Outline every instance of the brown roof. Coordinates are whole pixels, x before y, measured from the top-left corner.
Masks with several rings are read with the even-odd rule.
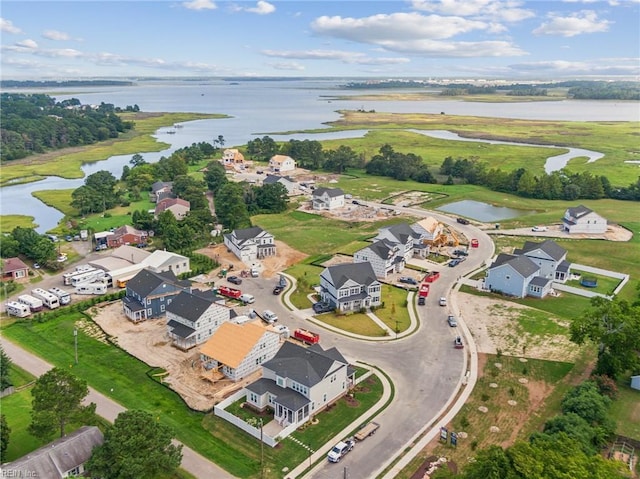
[[[233,368],[237,368],[264,334],[271,331],[266,330],[258,321],[240,325],[233,323],[226,322],[222,324],[209,340],[201,347],[200,352],[204,355],[216,360],[221,363]]]
[[[166,198],[157,203],[156,209],[156,213],[162,212],[172,207],[172,206],[179,205],[189,209],[190,207],[190,202],[180,198]]]
[[[3,272],[6,273],[13,273],[13,272],[29,268],[23,261],[16,257],[11,258],[4,259],[4,263]]]

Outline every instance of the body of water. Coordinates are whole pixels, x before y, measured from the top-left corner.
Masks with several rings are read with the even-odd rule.
[[[161,156],[167,156],[177,149],[202,141],[211,142],[221,134],[225,140],[225,147],[242,145],[253,139],[267,135],[277,140],[298,139],[354,138],[355,132],[345,132],[309,135],[275,135],[279,132],[322,128],[324,123],[339,119],[339,110],[358,110],[401,113],[425,113],[525,119],[583,121],[640,121],[640,111],[636,102],[607,102],[587,101],[523,103],[477,103],[454,100],[432,101],[387,101],[335,100],[335,96],[354,96],[363,92],[339,90],[336,86],[347,82],[333,80],[247,81],[234,85],[221,80],[201,81],[144,81],[135,86],[123,87],[94,87],[42,91],[60,100],[77,98],[84,104],[110,103],[120,107],[137,104],[143,112],[186,112],[227,114],[230,118],[186,122],[172,134],[167,134],[167,128],[160,129],[155,137],[171,146],[162,152],[140,152],[147,162],[157,161]],[[38,182],[0,188],[1,214],[33,215],[41,233],[56,226],[63,214],[30,196],[33,191],[76,188],[83,184],[83,180],[67,180],[52,176]],[[132,155],[112,157],[104,161],[83,165],[85,176],[100,170],[107,170],[120,177],[123,165],[127,165]],[[389,94],[386,90],[364,92],[368,94]]]
[[[483,222],[493,222],[513,218],[527,214],[531,214],[531,211],[514,209],[505,207],[498,207],[485,203],[472,200],[463,200],[438,207],[437,210],[466,217]]]

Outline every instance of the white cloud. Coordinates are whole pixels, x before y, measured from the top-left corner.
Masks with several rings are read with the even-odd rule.
[[[261,15],[265,15],[273,13],[276,9],[275,6],[264,0],[258,0],[256,7],[249,8],[245,8],[244,11]]]
[[[305,67],[296,62],[281,62],[279,63],[267,63],[267,65],[277,70],[292,71],[304,71]]]
[[[412,0],[411,5],[416,10],[451,15],[467,17],[474,17],[478,19],[489,19],[495,21],[516,22],[536,16],[534,12],[520,7],[525,3],[517,0]]]
[[[408,58],[392,57],[394,58],[384,57],[371,57],[363,53],[334,50],[311,50],[289,51],[264,50],[261,53],[267,56],[300,60],[325,60],[340,61],[346,64],[366,64],[370,65],[399,64],[411,62]]]
[[[551,76],[555,75],[568,77],[569,76],[636,76],[640,75],[640,58],[599,58],[582,61],[573,61],[555,60],[535,62],[525,62],[508,66],[512,72],[520,74],[538,74],[542,73]]]
[[[41,50],[37,51],[38,55],[47,57],[56,58],[60,57],[71,58],[77,58],[86,56],[81,52],[77,50],[68,48],[66,49],[53,49]]]
[[[560,35],[566,37],[572,37],[580,34],[589,33],[605,32],[609,30],[609,27],[613,22],[606,20],[599,19],[597,15],[594,11],[584,10],[564,17],[554,13],[548,13],[549,21],[544,23],[532,32],[537,35]]]
[[[49,39],[49,40],[62,41],[69,40],[70,36],[66,33],[55,30],[47,30],[42,33],[42,37]]]
[[[21,29],[13,25],[13,23],[9,20],[3,19],[5,18],[0,18],[0,31],[13,34],[17,34],[22,33]]]
[[[217,8],[216,4],[210,0],[192,0],[187,2],[183,2],[182,5],[186,8],[192,10],[212,10]]]
[[[37,49],[38,47],[38,43],[31,39],[26,39],[15,43],[16,47],[20,47],[28,49]]]

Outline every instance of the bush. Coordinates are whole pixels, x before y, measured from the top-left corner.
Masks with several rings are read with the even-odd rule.
[[[592,375],[591,378],[595,383],[601,395],[608,397],[613,400],[617,399],[619,394],[618,387],[614,379],[606,375]]]

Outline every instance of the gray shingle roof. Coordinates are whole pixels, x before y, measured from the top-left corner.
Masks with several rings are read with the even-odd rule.
[[[312,196],[317,197],[323,196],[325,193],[330,197],[337,197],[343,195],[344,195],[344,191],[342,189],[338,188],[329,188],[321,187],[315,189]]]
[[[515,250],[518,252],[525,255],[537,249],[540,249],[552,258],[557,261],[561,259],[567,252],[565,249],[558,245],[555,241],[551,240],[546,240],[545,242],[539,243],[528,241],[527,240],[521,250]]]
[[[539,266],[535,264],[532,260],[525,256],[519,256],[505,262],[510,266],[517,272],[521,275],[526,278],[540,270]]]
[[[529,284],[535,286],[544,287],[552,280],[541,276],[537,276],[533,278],[532,279]]]
[[[594,211],[588,208],[583,205],[580,205],[576,207],[572,207],[568,208],[569,215],[575,218],[579,218],[592,212]]]
[[[335,265],[327,267],[327,271],[335,288],[340,289],[347,281],[352,280],[358,284],[367,286],[377,281],[375,273],[372,266],[369,262],[363,262],[361,263],[348,263]]]
[[[167,283],[175,285],[177,287],[185,287],[184,283],[180,283],[172,271],[157,273],[151,270],[145,268],[139,272],[127,282],[127,289],[134,291],[142,297],[146,297],[163,283]]]
[[[196,330],[174,320],[170,320],[167,324],[171,329],[172,333],[184,339],[188,338],[191,335],[196,332]]]
[[[405,244],[407,243],[409,239],[414,237],[415,232],[408,223],[400,223],[386,228],[400,243]]]
[[[252,228],[240,229],[234,230],[232,234],[234,235],[236,239],[240,240],[245,241],[249,239],[254,239],[264,231],[261,227],[250,227]]]
[[[83,426],[75,431],[24,456],[2,466],[2,477],[33,477],[51,479],[63,478],[65,473],[87,462],[91,456],[94,447],[102,444],[104,440],[102,432],[95,426]]]
[[[174,314],[195,323],[211,305],[216,302],[212,299],[206,298],[200,295],[196,295],[183,291],[178,294],[166,308],[166,311]]]
[[[312,387],[322,381],[328,374],[333,372],[332,367],[335,361],[337,361],[335,352],[327,353],[318,345],[315,349],[308,348],[289,342],[285,342],[280,349],[274,358],[264,363],[263,366],[275,372],[280,376],[288,378],[308,387]],[[345,368],[348,362],[343,362]]]
[[[289,409],[296,411],[310,403],[310,400],[305,397],[301,394],[291,389],[283,388],[279,386],[271,379],[262,378],[246,386],[246,389],[258,395],[262,395],[268,392],[277,397],[276,401]]]
[[[391,250],[391,248],[385,241],[379,240],[381,241],[376,241],[368,246],[369,249],[380,258],[385,260],[389,258]]]

